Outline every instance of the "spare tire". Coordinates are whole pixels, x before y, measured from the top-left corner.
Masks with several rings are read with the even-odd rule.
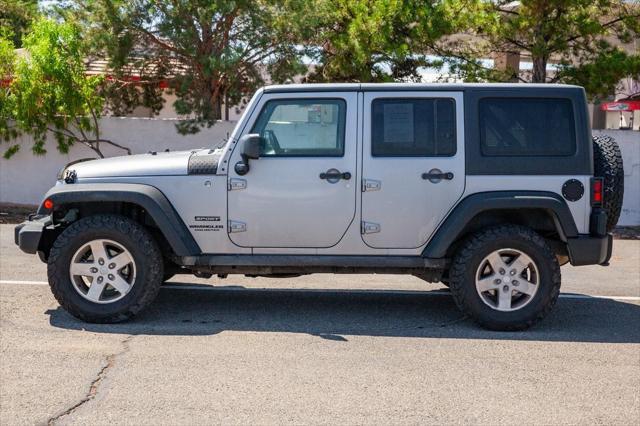
[[[612,231],[617,223],[621,212],[623,200],[624,188],[624,180],[623,161],[620,149],[615,139],[606,135],[593,137],[594,163],[594,176],[603,178],[603,207],[607,214],[607,221],[606,228],[607,232]]]

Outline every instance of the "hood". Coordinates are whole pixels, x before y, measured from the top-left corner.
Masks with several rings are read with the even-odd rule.
[[[188,175],[188,170],[189,158],[195,151],[177,151],[175,152],[161,152],[115,157],[108,158],[89,161],[85,161],[67,166],[63,174],[70,171],[74,171],[77,179],[90,178],[123,177],[154,176],[181,175]]]

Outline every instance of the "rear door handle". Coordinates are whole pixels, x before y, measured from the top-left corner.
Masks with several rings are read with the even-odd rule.
[[[451,180],[454,178],[454,174],[451,172],[443,172],[438,169],[433,169],[428,172],[421,175],[422,179],[427,180],[429,180],[433,182],[435,181],[446,180]]]
[[[320,173],[319,178],[327,181],[331,183],[335,183],[342,179],[346,180],[350,180],[352,176],[350,172],[341,172],[336,169],[330,169],[325,172]]]

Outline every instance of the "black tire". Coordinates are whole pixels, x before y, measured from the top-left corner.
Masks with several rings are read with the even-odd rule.
[[[551,310],[555,304],[559,295],[561,279],[560,268],[556,257],[543,238],[532,230],[523,226],[511,225],[503,225],[482,230],[469,237],[460,247],[453,259],[449,273],[450,281],[450,290],[459,309],[482,326],[491,330],[510,331],[527,329],[545,317]],[[499,311],[487,305],[482,299],[476,289],[476,273],[484,258],[494,251],[508,248],[518,250],[530,257],[537,267],[539,274],[539,281],[537,291],[526,305],[514,311]]]
[[[624,180],[623,161],[620,149],[614,138],[606,136],[593,136],[594,166],[594,176],[603,178],[604,183],[603,188],[604,192],[603,201],[603,207],[607,214],[607,221],[606,228],[607,232],[611,232],[615,227],[618,221],[622,207],[624,191]]]
[[[152,303],[159,291],[163,275],[163,261],[161,253],[155,240],[145,228],[124,216],[106,214],[86,217],[75,222],[62,232],[55,241],[51,249],[48,261],[48,279],[53,294],[61,306],[72,315],[86,322],[99,323],[114,323],[128,320]],[[136,270],[136,274],[130,290],[124,297],[111,303],[96,303],[82,297],[74,287],[69,273],[72,257],[81,246],[95,239],[108,239],[119,243],[131,253]]]

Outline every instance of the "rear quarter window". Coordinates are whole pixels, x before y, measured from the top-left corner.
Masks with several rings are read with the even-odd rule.
[[[483,156],[573,156],[576,151],[576,130],[572,100],[560,98],[509,98],[482,98],[479,102],[479,123],[481,151]]]

